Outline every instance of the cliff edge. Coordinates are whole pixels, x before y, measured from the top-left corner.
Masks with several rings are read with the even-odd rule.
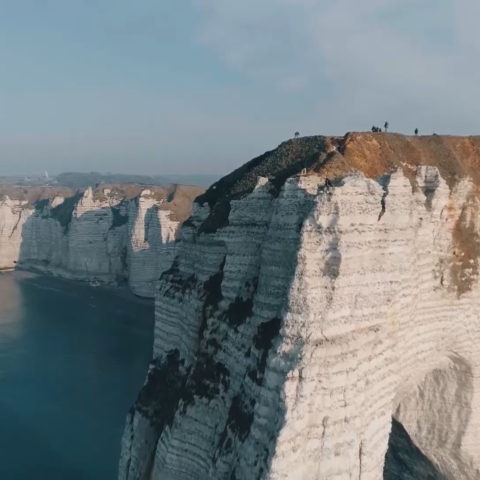
[[[139,185],[123,185],[113,184],[79,191],[66,188],[53,187],[0,185],[0,270],[7,270],[15,268],[34,269],[64,277],[88,281],[115,284],[127,282],[134,293],[141,296],[153,297],[154,286],[161,273],[170,266],[173,259],[177,234],[181,224],[190,214],[194,198],[205,190],[195,187],[174,185],[167,188]]]
[[[122,480],[257,480],[411,479],[416,478],[480,479],[479,343],[480,339],[478,263],[480,252],[479,197],[480,137],[409,137],[393,134],[350,133],[343,137],[308,137],[288,141],[221,179],[197,199],[192,214],[183,226],[173,265],[161,277],[156,297],[154,355],[145,383],[126,421],[118,478]]]

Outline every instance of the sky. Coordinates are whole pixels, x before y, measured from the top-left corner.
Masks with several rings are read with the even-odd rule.
[[[149,174],[178,174],[203,173],[223,175],[300,131],[301,135],[336,134],[367,129],[388,119],[392,131],[411,133],[417,126],[421,133],[479,134],[480,96],[476,94],[480,83],[480,31],[477,27],[480,11],[478,0],[136,0],[0,0],[0,175],[71,171],[92,171]]]

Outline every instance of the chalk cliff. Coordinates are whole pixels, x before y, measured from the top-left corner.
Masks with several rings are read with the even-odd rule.
[[[128,282],[133,292],[142,296],[153,296],[154,285],[163,270],[169,267],[173,259],[176,236],[180,225],[190,213],[192,200],[203,191],[195,187],[177,186],[169,188],[113,185],[95,189],[89,188],[82,192],[51,188],[8,187],[8,191],[0,192],[0,269],[33,268],[64,277],[104,283],[117,283]]]
[[[480,479],[480,344],[479,233],[480,137],[407,137],[391,134],[349,134],[341,138],[312,137],[292,140],[255,159],[213,185],[197,202],[190,218],[184,223],[174,262],[162,276],[157,290],[154,356],[145,383],[128,418],[123,436],[119,480],[265,480]]]

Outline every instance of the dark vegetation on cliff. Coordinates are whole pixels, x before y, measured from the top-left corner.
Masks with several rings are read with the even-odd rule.
[[[172,350],[163,361],[152,361],[146,383],[141,390],[135,405],[140,412],[149,419],[153,426],[160,431],[166,425],[171,426],[179,401],[185,388],[186,374],[178,350]]]
[[[316,174],[324,176],[333,182],[354,171],[360,171],[367,177],[375,179],[400,168],[411,181],[414,189],[415,168],[420,165],[436,166],[450,187],[461,178],[468,175],[480,184],[480,137],[428,136],[407,136],[391,133],[348,133],[343,137],[333,137],[317,136],[297,138],[284,142],[275,149],[255,158],[213,184],[205,193],[197,198],[197,203],[210,205],[211,210],[209,216],[200,228],[200,232],[211,233],[227,225],[231,200],[240,198],[253,190],[260,176],[269,178],[273,193],[277,194],[288,177],[301,173],[304,168],[308,174]]]
[[[170,425],[176,409],[181,403],[184,409],[194,401],[195,397],[212,398],[219,393],[220,386],[228,389],[229,371],[223,364],[214,360],[208,351],[208,344],[200,344],[196,355],[197,359],[193,367],[184,368],[177,349],[170,350],[165,357],[156,359],[152,362],[146,382],[139,395],[135,405],[156,429],[160,432],[165,424]],[[196,276],[189,277],[186,283],[180,281],[178,265],[174,262],[171,268],[163,273],[162,278],[167,280],[171,286],[163,293],[168,296],[174,296],[180,292],[184,294],[194,288],[201,289],[203,302],[200,338],[205,330],[207,320],[217,308],[222,297],[221,290],[224,263],[220,264],[219,271],[202,283],[197,282]],[[163,392],[165,385],[169,386],[169,392]]]
[[[208,233],[214,232],[219,228],[228,225],[228,217],[230,210],[230,201],[241,197],[253,191],[257,183],[259,177],[266,177],[270,179],[273,193],[278,194],[282,186],[289,177],[299,173],[304,169],[308,169],[319,160],[319,156],[325,151],[325,136],[312,136],[286,141],[277,148],[253,159],[212,185],[204,194],[197,197],[196,202],[200,204],[208,203],[211,209],[210,215],[201,227],[201,231]]]
[[[360,171],[367,177],[375,179],[391,172],[400,167],[408,178],[413,178],[415,167],[422,165],[430,165],[438,168],[441,175],[450,186],[462,177],[469,176],[480,184],[480,136],[462,137],[433,135],[429,136],[408,136],[392,133],[351,132],[342,137],[311,136],[292,139],[280,144],[277,148],[251,160],[213,184],[204,194],[199,196],[196,201],[201,204],[207,203],[214,210],[221,203],[240,198],[253,190],[260,176],[269,178],[273,188],[277,193],[288,177],[298,174],[305,168],[309,174],[321,174],[333,180],[355,171]]]

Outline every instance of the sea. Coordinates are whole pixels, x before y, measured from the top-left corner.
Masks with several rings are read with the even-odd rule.
[[[153,301],[137,298],[124,289],[92,287],[82,283],[23,272],[0,273],[0,480],[114,480],[117,476],[121,438],[126,416],[143,384],[152,352],[153,334]]]

